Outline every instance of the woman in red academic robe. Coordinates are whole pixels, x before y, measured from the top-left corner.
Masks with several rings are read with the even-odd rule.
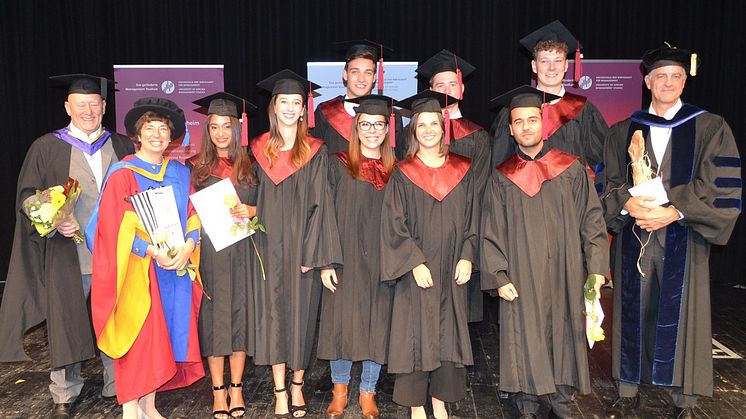
[[[125,125],[129,133],[139,144],[138,151],[112,167],[105,182],[98,207],[87,229],[89,237],[93,232],[93,270],[91,300],[93,322],[99,348],[114,360],[117,399],[123,406],[123,418],[137,418],[141,413],[151,418],[162,418],[155,406],[155,392],[186,386],[204,376],[197,335],[197,320],[202,292],[199,275],[192,279],[189,274],[178,275],[177,271],[189,264],[198,265],[200,222],[188,199],[191,189],[188,169],[180,163],[171,161],[163,155],[169,143],[183,134],[185,126],[183,112],[171,101],[159,98],[144,98],[137,101],[125,118]],[[185,242],[167,251],[154,245],[136,214],[130,197],[142,191],[162,186],[172,186]]]
[[[393,398],[396,403],[411,407],[412,418],[422,419],[426,418],[424,407],[430,394],[435,418],[448,418],[445,402],[455,402],[466,396],[466,366],[473,364],[468,327],[467,283],[477,256],[479,212],[475,202],[477,186],[470,159],[448,152],[446,129],[441,111],[446,101],[446,95],[428,90],[396,104],[414,112],[409,127],[409,147],[408,158],[396,166],[385,192],[382,214],[382,280],[396,281],[394,295],[387,371],[396,375]],[[448,96],[448,103],[458,100]]]
[[[245,239],[217,252],[208,235],[202,234],[200,271],[206,294],[202,299],[198,328],[202,355],[206,357],[210,373],[213,395],[213,418],[220,419],[244,416],[246,410],[242,392],[244,367],[247,356],[253,355],[249,350],[254,345],[253,302],[252,284],[255,276],[260,275],[259,264],[250,240]],[[246,128],[238,118],[240,110],[254,106],[241,98],[225,92],[219,92],[193,102],[207,110],[200,153],[187,160],[187,166],[191,168],[192,184],[198,191],[213,185],[224,179],[230,179],[236,190],[238,198],[231,210],[232,217],[247,219],[256,215],[256,182],[252,169],[251,160],[242,145]],[[230,383],[227,389],[224,380],[225,358],[228,358]]]
[[[314,269],[331,267],[341,262],[341,251],[328,188],[328,172],[326,148],[320,140],[308,135],[306,101],[311,83],[289,70],[284,70],[260,82],[259,86],[273,94],[267,111],[271,130],[252,140],[251,147],[255,160],[259,185],[257,195],[257,214],[267,233],[257,233],[256,240],[264,264],[266,279],[254,279],[254,310],[256,341],[254,351],[255,365],[272,365],[276,399],[275,414],[276,418],[303,417],[308,413],[302,393],[304,372],[309,362],[314,341],[322,283]],[[290,392],[290,407],[285,386],[286,366],[293,370]]]

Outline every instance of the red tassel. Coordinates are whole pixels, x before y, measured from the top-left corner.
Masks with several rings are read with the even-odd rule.
[[[548,103],[544,103],[542,106],[542,133],[541,131],[542,138],[545,142],[548,138],[549,120],[549,111],[551,105]]]
[[[378,62],[378,76],[377,87],[378,93],[379,95],[383,95],[384,87],[384,64],[382,55],[381,55]]]
[[[582,69],[581,54],[579,46],[576,50],[575,54],[574,73],[574,79],[575,83],[578,83],[582,75]]]
[[[463,91],[463,79],[461,70],[457,67],[457,69],[456,73],[457,73],[459,92],[458,99],[461,100],[464,98],[462,97]]]
[[[395,114],[392,109],[389,120],[389,131],[390,147],[395,149],[396,145],[396,127],[395,122],[396,124]]]
[[[447,108],[444,108],[443,112],[445,120],[445,144],[448,145],[450,144],[450,136],[451,126],[450,113]]]
[[[248,146],[248,118],[247,114],[244,109],[244,111],[241,117],[241,146],[246,147]]]
[[[309,80],[309,93],[307,103],[307,108],[308,128],[315,128],[315,119],[314,104],[313,91],[312,86]]]

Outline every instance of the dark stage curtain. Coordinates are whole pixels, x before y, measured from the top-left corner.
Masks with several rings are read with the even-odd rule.
[[[112,64],[225,64],[225,90],[244,95],[264,107],[268,100],[257,93],[254,83],[285,66],[305,75],[306,60],[338,60],[330,44],[338,40],[365,38],[381,41],[395,50],[395,59],[423,61],[442,48],[450,49],[475,65],[478,70],[467,82],[463,113],[488,128],[494,116],[488,109],[489,98],[530,80],[530,57],[517,43],[521,37],[553,19],[560,19],[581,41],[586,59],[621,58],[638,59],[644,51],[665,41],[698,52],[704,63],[698,77],[688,79],[684,100],[724,116],[734,129],[742,153],[746,128],[741,110],[744,94],[743,69],[746,59],[740,44],[746,37],[746,3],[738,0],[691,2],[655,1],[581,1],[429,0],[407,1],[385,0],[372,2],[316,0],[310,1],[144,0],[112,1],[90,0],[3,0],[0,4],[0,121],[6,130],[0,168],[3,197],[0,213],[0,273],[4,279],[12,239],[15,183],[26,150],[36,137],[69,122],[63,108],[64,94],[51,88],[47,79],[49,75],[81,72],[112,76]],[[713,280],[726,282],[744,281],[739,273],[746,271],[744,227],[740,221],[729,245],[712,252]],[[114,101],[109,102],[104,125],[114,127]],[[251,123],[252,136],[268,127],[263,117]]]

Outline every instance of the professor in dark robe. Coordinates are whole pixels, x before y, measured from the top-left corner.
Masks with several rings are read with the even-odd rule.
[[[80,376],[81,361],[94,357],[96,350],[87,303],[91,281],[91,255],[84,243],[76,245],[71,236],[74,231],[87,224],[99,195],[100,185],[109,167],[134,150],[133,145],[127,138],[107,130],[101,125],[106,106],[106,89],[114,83],[98,77],[77,74],[52,77],[55,83],[69,87],[65,108],[72,121],[68,126],[42,136],[33,142],[26,156],[18,178],[16,201],[17,208],[15,230],[7,280],[0,312],[0,361],[29,361],[23,347],[23,334],[30,329],[46,320],[52,383],[49,387],[55,404],[54,417],[69,417],[71,405],[83,389],[83,380]],[[75,220],[63,223],[47,237],[40,237],[22,211],[22,202],[37,191],[57,185],[64,185],[70,176],[80,182],[81,194],[74,211]],[[103,397],[113,400],[115,393],[111,360],[103,358],[105,367]]]
[[[731,129],[722,117],[681,101],[688,71],[696,69],[697,58],[688,51],[665,46],[647,52],[643,57],[646,87],[651,91],[652,101],[648,109],[637,111],[629,118],[613,126],[605,150],[607,185],[603,200],[607,225],[614,236],[614,308],[612,372],[619,385],[619,397],[606,413],[609,418],[625,417],[633,413],[639,403],[637,388],[642,381],[669,389],[680,418],[691,418],[698,396],[712,396],[713,386],[709,262],[710,245],[726,245],[741,209],[740,158]],[[647,196],[633,196],[629,188],[633,185],[628,150],[632,133],[641,130],[645,140],[645,151],[655,176],[661,178],[668,203],[656,206]]]

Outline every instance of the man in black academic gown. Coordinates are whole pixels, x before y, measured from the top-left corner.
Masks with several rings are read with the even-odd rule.
[[[496,99],[499,104],[507,105],[510,116],[510,131],[518,146],[518,152],[499,166],[485,189],[480,247],[483,289],[497,292],[500,297],[500,391],[515,393],[515,401],[524,419],[535,419],[540,406],[539,396],[548,395],[554,417],[572,418],[572,399],[575,389],[586,395],[591,389],[587,355],[584,310],[584,285],[587,277],[595,280],[594,290],[598,293],[608,271],[608,243],[601,205],[589,173],[578,157],[557,149],[548,149],[541,136],[543,92],[524,85]]]
[[[531,67],[536,76],[537,90],[560,97],[544,106],[543,136],[547,143],[547,148],[556,148],[580,157],[582,163],[595,170],[603,157],[603,143],[609,129],[599,110],[586,98],[565,91],[563,80],[568,68],[567,54],[575,53],[576,67],[580,57],[580,44],[560,21],[553,21],[523,38],[520,42],[532,55]],[[497,166],[515,153],[515,145],[509,134],[509,112],[504,108],[498,115],[492,127],[493,138],[492,167]],[[579,73],[574,80],[578,81]]]
[[[490,156],[491,149],[489,135],[481,126],[463,117],[458,101],[447,105],[442,111],[449,113],[451,133],[450,138],[449,151],[468,158],[472,160],[472,169],[475,173],[477,192],[476,196],[480,203],[483,190],[491,173]],[[428,82],[430,90],[445,94],[462,100],[465,88],[463,81],[477,69],[462,58],[447,50],[442,50],[418,67],[416,71],[418,76]],[[476,271],[468,284],[469,312],[468,322],[474,322],[483,321],[483,302],[479,275]]]
[[[377,82],[379,94],[383,94],[383,61],[382,54],[393,50],[378,43],[367,40],[354,40],[335,43],[335,48],[345,55],[345,64],[342,74],[342,80],[346,89],[346,93],[319,104],[314,114],[315,118],[315,125],[311,131],[314,136],[321,139],[325,142],[329,154],[347,152],[352,121],[355,115],[354,108],[359,105],[346,100],[370,95]],[[395,149],[395,153],[398,160],[403,159],[407,151],[406,136],[403,132],[401,116],[397,114],[395,130],[397,139]]]
[[[712,244],[723,245],[727,243],[741,209],[741,184],[740,157],[730,128],[723,118],[681,101],[688,71],[695,76],[697,57],[688,51],[665,46],[646,52],[642,58],[647,88],[651,91],[652,101],[648,109],[637,111],[629,118],[613,126],[605,148],[606,194],[603,199],[607,224],[614,237],[614,296],[612,372],[619,385],[619,398],[607,411],[607,418],[620,418],[632,413],[639,404],[638,383],[645,382],[665,387],[671,393],[679,418],[691,418],[698,396],[712,396],[713,385],[708,251]],[[639,130],[644,138],[645,149],[653,174],[661,179],[662,187],[643,196],[630,190],[633,170],[628,152],[632,135]]]
[[[102,181],[110,165],[134,151],[131,140],[102,128],[102,120],[106,107],[106,92],[114,83],[104,78],[76,74],[51,77],[55,84],[69,86],[65,109],[72,120],[68,126],[37,138],[29,149],[19,174],[16,199],[16,224],[7,280],[0,312],[0,361],[22,361],[29,360],[23,348],[23,336],[26,331],[46,320],[52,383],[49,387],[55,406],[52,418],[69,418],[72,404],[80,393],[84,383],[80,375],[81,362],[96,355],[96,347],[87,306],[91,282],[91,254],[84,243],[76,244],[71,236],[87,223],[98,198]],[[69,177],[79,181],[81,193],[72,218],[62,223],[48,237],[40,237],[22,212],[21,203],[38,190],[65,184]],[[115,400],[113,365],[103,353],[104,375],[103,399]]]

